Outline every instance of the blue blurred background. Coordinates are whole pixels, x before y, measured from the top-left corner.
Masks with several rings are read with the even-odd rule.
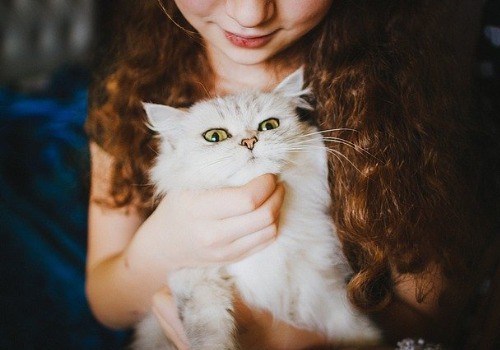
[[[94,65],[102,59],[113,33],[113,14],[121,8],[116,1],[68,0],[52,1],[14,0],[0,2],[0,300],[0,349],[121,349],[127,341],[128,333],[108,330],[99,325],[90,313],[84,294],[84,276],[89,165],[87,141],[83,131],[83,124],[86,117],[88,85]],[[499,1],[487,1],[483,8],[483,25],[477,34],[476,75],[477,87],[486,122],[492,128],[498,128],[500,53],[500,10]]]
[[[89,186],[89,154],[83,127],[87,111],[87,94],[93,62],[97,61],[110,36],[110,13],[116,9],[116,1],[94,1],[88,0],[66,1],[51,1],[17,0],[0,3],[0,262],[0,349],[122,349],[128,337],[127,332],[112,331],[101,326],[91,315],[84,293],[84,276],[87,222],[87,201]]]

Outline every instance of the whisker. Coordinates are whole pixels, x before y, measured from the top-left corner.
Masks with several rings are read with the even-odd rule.
[[[362,175],[363,175],[362,171],[357,167],[355,165],[349,158],[340,152],[336,150],[334,150],[327,148],[327,152],[332,155],[336,156],[336,157],[342,164],[342,159],[338,157],[340,156],[345,160],[355,169]],[[345,166],[344,167],[345,169]]]
[[[320,130],[313,132],[297,136],[298,139],[307,138],[316,135],[322,135],[323,141],[331,141],[339,143],[350,147],[357,151],[364,153],[370,156],[375,158],[374,155],[364,148],[359,146],[352,142],[339,137],[331,136],[323,136],[326,133],[343,131],[358,132],[358,130],[351,128],[335,128],[331,129]]]
[[[348,128],[336,128],[332,129],[320,130],[317,131],[301,135],[298,137],[307,137],[315,135],[322,134],[326,133],[331,132],[345,131],[358,132],[356,129]]]
[[[330,154],[336,157],[345,169],[344,161],[346,161],[355,169],[361,174],[363,174],[359,168],[346,156],[337,150],[329,149],[331,148],[321,146],[313,145],[306,145],[306,147],[302,147],[299,145],[292,145],[287,147],[286,146],[279,148],[275,148],[275,150],[280,151],[287,151],[293,153],[307,152],[315,149],[320,150],[325,150]]]
[[[354,150],[358,152],[364,153],[370,156],[374,157],[369,151],[364,148],[361,147],[350,141],[344,139],[333,137],[324,137],[323,140],[325,143],[328,142],[332,142],[341,144],[350,147]]]
[[[382,161],[376,156],[370,152],[366,149],[359,146],[349,141],[342,139],[332,138],[328,138],[323,140],[325,143],[329,142],[338,143],[347,146],[351,148],[355,151],[359,153],[361,153],[370,157],[380,162]]]
[[[325,141],[336,141],[343,144],[350,146],[355,149],[363,149],[352,142],[344,139],[342,138],[331,136],[322,136],[322,139]],[[304,140],[305,142],[310,141],[315,141],[313,140]],[[301,137],[299,136],[299,138],[303,138]]]
[[[351,148],[355,151],[369,156],[375,159],[379,160],[378,158],[374,156],[374,155],[364,148],[360,147],[354,143],[350,141],[341,138],[330,136],[323,136],[323,140],[325,143],[330,142],[332,142],[340,144],[347,146]],[[302,140],[300,141],[294,141],[293,144],[306,144],[309,142],[314,142],[314,140]]]
[[[359,152],[363,152],[369,154],[369,152],[363,149],[358,147],[353,143],[349,141],[339,138],[330,138],[326,139],[323,139],[323,141],[334,142],[345,145],[350,147],[354,150]],[[315,142],[315,140],[303,140],[296,142],[292,143],[292,145],[306,145],[311,142]]]

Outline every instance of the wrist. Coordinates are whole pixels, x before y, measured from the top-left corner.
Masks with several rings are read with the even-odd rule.
[[[138,230],[123,253],[123,263],[126,269],[132,274],[138,276],[148,276],[147,279],[153,282],[156,287],[156,290],[160,288],[165,284],[168,273],[175,268],[169,258],[169,254],[160,247],[164,245],[158,244],[156,237],[159,236],[154,230],[148,218]]]

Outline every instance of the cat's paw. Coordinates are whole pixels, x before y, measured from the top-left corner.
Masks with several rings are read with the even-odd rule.
[[[352,309],[348,312],[341,312],[337,307],[337,310],[331,313],[328,321],[326,324],[326,332],[331,342],[336,345],[354,346],[375,345],[380,344],[382,339],[382,333],[373,323],[369,318],[364,315],[358,313]]]
[[[344,345],[355,346],[362,346],[377,345],[382,342],[382,333],[372,322],[367,319],[360,317],[357,323],[350,329],[346,331],[338,337],[336,337],[340,344]]]

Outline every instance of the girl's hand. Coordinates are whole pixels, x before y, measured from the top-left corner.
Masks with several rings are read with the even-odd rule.
[[[153,301],[152,310],[168,339],[176,346],[178,350],[189,350],[189,344],[182,324],[179,318],[175,301],[168,288],[166,287],[156,293],[153,297]]]
[[[164,266],[166,272],[185,267],[198,267],[216,264],[225,264],[238,261],[262,249],[274,241],[277,234],[279,211],[284,199],[284,186],[278,183],[274,175],[267,174],[259,177],[242,186],[215,190],[193,191],[172,191],[167,194],[155,211],[144,223],[129,248],[128,254],[130,260],[139,256],[142,260],[147,259],[156,266]]]

